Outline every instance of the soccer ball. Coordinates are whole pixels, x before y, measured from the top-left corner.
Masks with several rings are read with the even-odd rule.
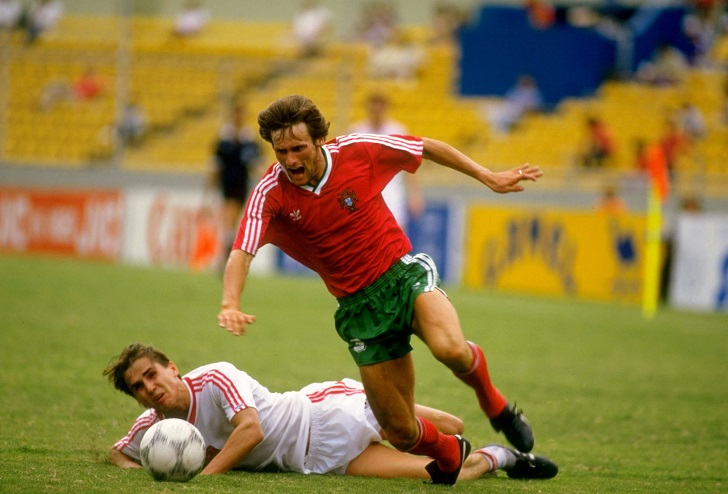
[[[180,419],[170,418],[158,422],[148,429],[141,441],[140,450],[141,463],[145,470],[157,481],[168,481],[185,482],[191,480],[202,470],[205,460],[205,442],[199,430],[189,422]]]

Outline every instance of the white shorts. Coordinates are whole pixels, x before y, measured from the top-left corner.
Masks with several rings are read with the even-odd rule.
[[[371,443],[381,441],[380,427],[370,408],[361,383],[346,378],[338,382],[315,383],[305,387],[300,391],[307,395],[312,404],[311,415],[310,443],[304,463],[304,473],[324,474],[329,473],[343,475],[350,462],[364,451]]]

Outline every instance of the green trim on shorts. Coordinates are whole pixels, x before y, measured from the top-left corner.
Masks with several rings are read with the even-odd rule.
[[[406,256],[394,264],[382,275],[370,285],[349,296],[338,299],[339,307],[335,314],[335,323],[338,335],[348,343],[350,353],[358,366],[369,365],[399,358],[411,352],[412,323],[415,300],[420,294],[438,287],[440,282],[434,262],[424,253],[414,256]]]

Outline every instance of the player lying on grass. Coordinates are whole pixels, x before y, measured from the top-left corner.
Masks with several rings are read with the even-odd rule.
[[[144,432],[157,421],[167,418],[181,418],[194,424],[201,431],[207,446],[207,463],[201,474],[224,473],[232,469],[255,470],[268,469],[309,474],[340,474],[389,478],[430,478],[425,468],[430,459],[398,451],[381,443],[385,438],[369,406],[361,383],[351,380],[310,384],[299,391],[280,393],[271,392],[246,373],[229,363],[221,362],[205,365],[183,375],[167,356],[153,347],[136,343],[127,347],[102,372],[117,389],[131,396],[148,409],[139,416],[128,433],[113,446],[110,455],[112,463],[125,468],[140,468],[139,451]],[[511,478],[552,478],[559,469],[549,459],[497,445],[489,445],[476,451],[467,458],[459,474],[459,479],[474,479],[497,470],[504,470]],[[464,425],[458,417],[416,404],[415,414],[428,418],[447,434],[461,433]]]

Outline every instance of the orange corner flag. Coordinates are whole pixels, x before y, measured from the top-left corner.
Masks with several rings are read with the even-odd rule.
[[[652,143],[647,150],[647,166],[650,179],[656,188],[661,201],[665,201],[669,195],[670,191],[670,183],[669,172],[667,166],[667,160],[664,152],[659,143]]]

